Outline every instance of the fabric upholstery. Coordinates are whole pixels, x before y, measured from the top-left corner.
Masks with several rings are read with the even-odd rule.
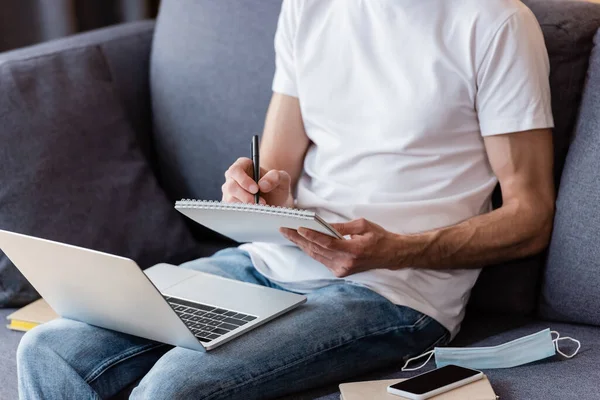
[[[563,336],[571,336],[581,341],[582,347],[580,352],[575,358],[568,360],[558,355],[549,359],[510,369],[484,370],[500,399],[521,399],[534,400],[557,399],[594,399],[598,397],[597,384],[600,380],[600,327],[595,327],[557,323],[523,318],[510,318],[490,317],[470,320],[465,328],[452,344],[459,346],[491,346],[501,344],[549,328],[558,331]],[[408,378],[434,368],[435,364],[431,362],[421,371],[401,373],[399,365],[397,371],[383,371],[369,376],[357,377],[355,381],[383,379]],[[339,393],[337,387],[329,387],[291,397],[284,400],[316,399],[323,400],[339,400]],[[560,348],[569,354],[576,348],[563,341]]]
[[[149,76],[150,55],[153,33],[153,22],[140,23],[137,34],[124,36],[116,40],[105,41],[100,45],[112,75],[115,87],[118,92],[127,113],[128,120],[137,134],[138,142],[147,158],[152,161],[154,157],[151,140],[152,120],[151,114]]]
[[[600,202],[600,31],[596,36],[596,46],[591,57],[588,79],[574,140],[571,147],[564,170],[557,205],[557,209],[552,240],[544,280],[540,312],[543,317],[556,320],[600,325],[600,248],[598,244],[600,236],[600,211],[597,206]]]
[[[560,178],[565,159],[576,122],[579,107],[581,100],[588,67],[590,54],[593,47],[593,39],[600,24],[600,4],[576,0],[524,0],[523,2],[531,8],[540,23],[546,39],[546,45],[549,53],[551,66],[551,82],[553,113],[555,120],[554,138],[555,156],[555,175],[558,183]]]
[[[9,330],[5,326],[6,317],[16,310],[12,309],[0,309],[0,399],[18,399],[17,388],[16,350],[23,333]]]
[[[151,119],[149,88],[149,68],[150,52],[154,28],[154,21],[144,21],[120,25],[45,43],[8,52],[0,53],[0,64],[7,61],[24,59],[60,53],[67,50],[92,46],[99,46],[103,53],[131,124],[135,130],[141,147],[147,157],[152,158],[150,141]]]
[[[544,33],[547,48],[550,55],[552,103],[555,122],[554,136],[555,156],[555,172],[557,187],[575,124],[584,86],[590,53],[593,46],[593,37],[600,25],[600,4],[569,0],[523,0],[530,7],[538,19]],[[472,293],[470,307],[480,311],[521,314],[522,315],[532,314],[536,309],[541,276],[546,254],[542,254],[484,269]],[[496,200],[496,207],[502,203]]]
[[[199,247],[183,223],[183,219],[159,188],[145,159],[139,150],[135,134],[131,128],[114,86],[113,78],[100,48],[93,46],[17,61],[8,61],[0,64],[0,119],[4,127],[0,132],[0,228],[86,247],[132,258],[145,268],[160,262],[180,262],[199,255]],[[35,294],[5,256],[0,258],[0,305],[22,304],[32,300]]]
[[[488,328],[482,332],[476,332],[476,326],[468,328],[462,341],[473,346],[491,346],[500,344],[549,328],[557,331],[563,336],[569,336],[581,341],[582,345],[580,352],[575,358],[568,360],[558,355],[548,359],[517,368],[485,371],[500,398],[505,399],[593,399],[598,397],[597,384],[600,380],[600,328],[587,326],[556,323],[536,320],[517,328],[511,328],[515,325],[511,318],[504,319],[494,319],[490,318],[480,321],[473,321],[476,325]],[[561,350],[568,354],[575,350],[575,346],[566,342],[561,342]],[[488,338],[481,340],[469,340],[471,335]],[[498,333],[503,326],[509,328],[506,332]]]
[[[162,182],[172,199],[189,198],[220,200],[224,172],[231,163],[241,156],[249,157],[251,135],[262,132],[266,110],[271,94],[271,83],[274,71],[274,59],[273,40],[282,0],[170,0],[162,3],[157,22],[151,62],[151,83],[155,142],[158,149]]]

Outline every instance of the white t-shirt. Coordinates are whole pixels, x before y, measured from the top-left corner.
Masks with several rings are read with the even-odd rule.
[[[306,132],[312,143],[305,158],[303,175],[296,189],[297,207],[315,211],[329,222],[343,222],[363,217],[394,233],[415,233],[452,225],[491,210],[490,195],[498,182],[490,167],[482,137],[553,126],[550,102],[548,57],[539,24],[529,9],[518,0],[284,0],[275,41],[276,63],[273,91],[299,98]],[[397,304],[411,307],[434,318],[455,335],[458,331],[469,295],[480,271],[475,269],[439,271],[406,268],[399,270],[374,270],[350,276],[344,280],[368,287]],[[255,266],[262,274],[291,290],[306,292],[339,281],[328,269],[293,246],[254,243],[241,246],[250,253]]]

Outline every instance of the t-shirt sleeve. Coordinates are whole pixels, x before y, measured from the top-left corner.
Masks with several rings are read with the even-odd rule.
[[[297,11],[294,2],[290,0],[283,0],[282,7],[275,36],[275,48],[276,68],[272,86],[272,91],[294,97],[298,97],[296,78],[294,50],[294,45],[297,23]]]
[[[482,136],[488,136],[537,129],[550,128],[554,126],[551,107],[551,99],[549,81],[549,62],[542,31],[533,13],[524,7],[507,19],[495,34],[477,72],[477,82],[478,86],[476,104],[481,132]]]

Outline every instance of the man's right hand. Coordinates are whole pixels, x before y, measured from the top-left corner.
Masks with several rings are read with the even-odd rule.
[[[247,158],[239,158],[225,173],[226,182],[222,186],[223,195],[222,201],[232,203],[255,203],[254,196],[260,190],[260,204],[266,204],[276,206],[293,207],[293,198],[291,192],[291,180],[290,176],[286,171],[280,170],[266,170],[262,168],[260,172],[261,178],[258,184],[252,179],[253,171],[253,164],[251,159]]]

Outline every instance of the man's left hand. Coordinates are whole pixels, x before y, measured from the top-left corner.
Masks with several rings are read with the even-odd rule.
[[[347,223],[331,224],[342,236],[350,235],[350,240],[338,239],[319,232],[304,228],[295,229],[281,228],[281,233],[311,257],[325,265],[337,277],[343,277],[373,269],[398,269],[400,264],[399,236],[386,230],[380,226],[364,219],[359,219]]]

